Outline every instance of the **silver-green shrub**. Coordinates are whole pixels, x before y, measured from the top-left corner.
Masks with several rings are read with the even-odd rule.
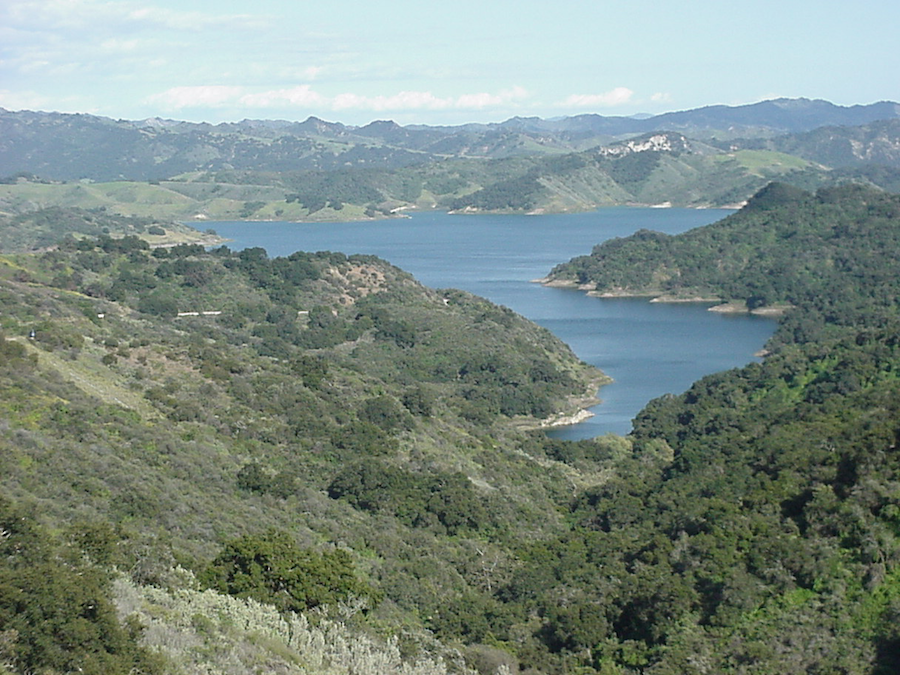
[[[122,616],[136,616],[144,626],[144,644],[167,657],[176,672],[188,675],[251,675],[261,672],[288,675],[298,674],[337,675],[445,675],[449,672],[447,663],[440,656],[424,655],[413,661],[402,658],[396,638],[380,640],[350,628],[343,621],[318,617],[314,624],[304,615],[288,612],[280,613],[274,607],[249,599],[240,599],[208,590],[203,591],[186,588],[171,590],[150,586],[139,586],[124,577],[114,583],[117,606]],[[453,673],[470,672],[454,662]]]

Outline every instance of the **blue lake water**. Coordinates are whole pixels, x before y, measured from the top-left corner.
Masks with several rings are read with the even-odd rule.
[[[556,437],[573,439],[594,437],[608,432],[629,433],[633,418],[649,400],[667,393],[680,393],[701,376],[749,363],[774,330],[776,322],[756,316],[711,314],[703,304],[661,304],[639,299],[597,299],[575,290],[544,287],[531,281],[545,276],[555,264],[589,253],[595,244],[645,229],[675,234],[725,218],[730,211],[617,207],[579,214],[533,216],[515,215],[479,215],[453,216],[439,212],[413,213],[409,218],[350,223],[208,222],[236,250],[259,245],[271,256],[285,256],[298,250],[374,254],[407,271],[429,287],[464,289],[507,307],[544,326],[570,345],[579,357],[607,373],[615,382],[600,389],[602,404],[592,409],[595,416],[580,424],[549,432]]]

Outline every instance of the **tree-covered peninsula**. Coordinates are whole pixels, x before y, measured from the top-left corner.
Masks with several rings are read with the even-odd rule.
[[[886,291],[894,286],[892,257],[900,241],[896,224],[897,196],[853,185],[819,190],[815,195],[782,183],[772,183],[757,193],[742,210],[713,225],[674,236],[643,230],[629,237],[613,239],[595,247],[592,252],[556,266],[545,281],[552,284],[578,286],[599,295],[649,296],[675,300],[705,298],[738,303],[745,309],[773,308],[797,305],[806,308],[823,303],[860,304],[879,287]]]
[[[585,599],[605,609],[591,637],[578,637],[599,662],[633,666],[636,672],[889,673],[900,667],[900,566],[900,490],[900,406],[900,321],[896,262],[900,249],[900,197],[854,186],[809,193],[771,184],[738,213],[716,224],[673,237],[644,232],[597,246],[591,254],[555,268],[550,278],[572,280],[604,292],[718,297],[752,307],[789,306],[763,363],[703,378],[682,395],[653,400],[636,419],[632,442],[660,448],[656,463],[645,455],[643,465],[577,497],[571,506],[576,530],[599,543],[578,567],[580,575],[591,569],[601,590]]]

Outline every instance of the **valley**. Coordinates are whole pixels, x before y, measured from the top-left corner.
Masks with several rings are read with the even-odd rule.
[[[701,673],[892,673],[900,662],[900,459],[900,316],[898,278],[900,203],[894,154],[896,103],[846,108],[804,99],[674,113],[657,119],[515,119],[498,126],[431,129],[377,122],[357,129],[324,122],[210,125],[3,111],[0,236],[0,671],[113,673],[597,673],[619,675]],[[606,376],[545,327],[466,289],[434,288],[372,251],[231,249],[214,227],[203,233],[182,222],[315,220],[372,228],[416,221],[387,219],[411,208],[476,212],[479,218],[520,218],[548,231],[601,205],[667,203],[676,206],[743,205],[736,212],[669,234],[643,228],[592,239],[528,277],[605,294],[679,299],[710,298],[745,311],[781,312],[762,359],[703,376],[683,391],[658,395],[635,414],[630,433],[564,441],[539,428],[547,421],[575,414]],[[531,288],[603,304],[572,289]],[[492,249],[528,232],[520,223]],[[478,224],[463,215],[415,214]]]

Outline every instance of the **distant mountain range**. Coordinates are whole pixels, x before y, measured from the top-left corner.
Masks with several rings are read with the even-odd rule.
[[[458,212],[514,212],[543,213],[587,210],[607,205],[734,206],[774,179],[809,190],[850,180],[900,192],[900,104],[889,102],[847,107],[805,99],[780,99],[744,106],[716,106],[643,118],[583,115],[558,119],[514,118],[498,124],[473,124],[455,127],[401,126],[391,121],[376,121],[358,128],[311,117],[303,122],[255,120],[209,125],[153,118],[139,121],[114,120],[91,115],[0,111],[0,183],[0,213],[14,218],[44,208],[104,209],[120,215],[183,220],[228,219],[348,220],[390,216],[409,208],[438,208]]]
[[[543,132],[616,136],[641,134],[656,131],[681,131],[690,135],[727,132],[732,133],[793,133],[807,131],[824,126],[856,126],[876,121],[900,117],[900,104],[886,101],[868,105],[839,106],[823,100],[780,98],[742,106],[718,105],[645,117],[637,116],[626,117],[586,114],[550,120],[516,117],[496,125],[465,125],[468,130],[495,128],[510,129],[525,132]]]
[[[136,180],[163,179],[193,171],[247,170],[251,171],[336,170],[351,166],[394,168],[449,158],[495,158],[579,152],[638,135],[661,131],[677,131],[693,138],[721,143],[740,139],[742,148],[782,135],[809,132],[826,127],[850,127],[900,119],[900,104],[892,102],[846,107],[819,100],[779,99],[741,106],[713,106],[644,118],[583,115],[550,120],[517,117],[498,124],[471,124],[453,127],[402,126],[390,121],[376,121],[359,128],[311,117],[302,123],[279,120],[251,120],[213,125],[152,118],[138,121],[115,120],[84,114],[0,111],[0,177],[25,172],[53,180]],[[819,137],[783,143],[792,147],[805,142],[822,147],[829,144]],[[802,156],[817,162],[808,152]]]
[[[719,147],[774,150],[811,160],[828,166],[845,167],[866,164],[877,164],[889,166],[900,166],[900,120],[895,118],[875,121],[858,126],[832,126],[820,127],[810,131],[779,136],[767,139],[743,139],[737,143],[722,143]]]

